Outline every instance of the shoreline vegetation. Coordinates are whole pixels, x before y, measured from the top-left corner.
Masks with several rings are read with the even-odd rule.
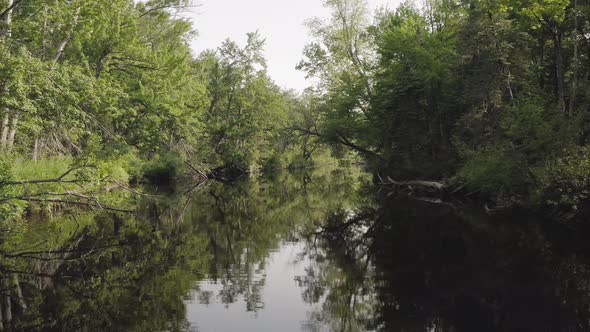
[[[420,6],[407,1],[395,9],[381,9],[371,14],[364,0],[324,0],[332,15],[327,20],[309,19],[305,25],[315,40],[303,49],[303,60],[296,66],[316,82],[301,94],[279,88],[267,74],[263,35],[247,32],[244,46],[228,39],[217,49],[193,55],[188,43],[199,35],[183,14],[199,3],[187,0],[151,0],[136,3],[132,0],[88,1],[0,0],[0,220],[17,220],[36,209],[54,210],[71,205],[117,212],[132,212],[126,201],[145,194],[139,184],[146,182],[159,188],[174,187],[174,181],[192,184],[193,189],[209,179],[230,182],[240,177],[338,162],[361,163],[374,177],[374,183],[396,193],[427,199],[433,203],[475,202],[489,213],[514,206],[545,212],[561,220],[581,219],[590,213],[590,151],[588,147],[590,104],[590,4],[576,0],[535,1],[427,0]]]

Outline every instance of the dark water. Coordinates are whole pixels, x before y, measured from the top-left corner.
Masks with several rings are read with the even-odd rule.
[[[513,212],[494,217],[483,214],[479,208],[469,209],[387,196],[370,185],[370,177],[354,169],[325,169],[305,174],[281,174],[273,178],[246,180],[231,186],[212,182],[186,195],[180,188],[171,196],[138,198],[138,216],[101,212],[69,212],[57,218],[35,218],[28,227],[6,224],[2,229],[0,251],[0,306],[4,331],[450,331],[589,331],[590,322],[590,263],[584,227],[551,223],[529,214]]]

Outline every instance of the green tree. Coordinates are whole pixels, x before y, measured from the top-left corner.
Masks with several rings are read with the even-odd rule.
[[[232,169],[244,172],[261,164],[262,159],[269,157],[275,142],[278,138],[278,130],[285,126],[287,109],[283,94],[266,74],[266,61],[263,55],[264,40],[256,33],[248,33],[246,45],[242,48],[232,41],[226,40],[218,50],[205,52],[200,57],[198,63],[207,80],[207,89],[211,100],[204,120],[207,124],[206,131],[207,147],[211,152],[211,164],[219,169]]]

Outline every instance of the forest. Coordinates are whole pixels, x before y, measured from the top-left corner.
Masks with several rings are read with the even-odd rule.
[[[182,178],[197,185],[207,179],[229,181],[243,175],[253,176],[318,164],[325,159],[360,162],[381,181],[432,181],[456,195],[500,206],[513,205],[551,209],[567,216],[583,215],[590,193],[590,94],[590,4],[580,0],[429,0],[403,3],[396,9],[383,8],[372,13],[364,0],[323,0],[332,13],[329,19],[309,18],[306,27],[315,40],[304,48],[298,67],[315,83],[301,93],[282,89],[268,76],[264,53],[265,39],[258,32],[249,32],[244,46],[228,39],[216,49],[194,54],[189,41],[200,37],[183,13],[198,3],[188,0],[95,0],[1,0],[0,9],[0,219],[18,219],[37,205],[50,209],[70,205],[126,211],[119,192],[135,193],[137,184],[170,185]]]

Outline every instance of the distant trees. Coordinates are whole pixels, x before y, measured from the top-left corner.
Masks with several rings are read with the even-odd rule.
[[[265,151],[270,151],[278,133],[286,124],[287,105],[280,90],[269,78],[266,73],[266,61],[263,55],[264,40],[256,33],[248,33],[246,45],[242,48],[228,39],[216,52],[204,52],[199,59],[201,70],[207,81],[207,91],[211,99],[203,120],[207,125],[205,129],[205,138],[212,149],[212,158],[217,159],[225,166],[246,170],[252,165],[259,163]]]

